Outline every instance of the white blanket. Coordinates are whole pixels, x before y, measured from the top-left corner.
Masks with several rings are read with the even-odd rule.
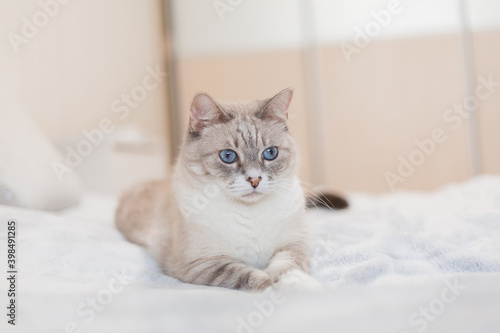
[[[308,213],[312,232],[311,249],[313,264],[312,274],[326,286],[325,292],[300,292],[293,294],[260,293],[254,294],[185,284],[163,274],[143,249],[126,241],[113,226],[114,199],[96,196],[88,197],[81,207],[57,215],[41,212],[0,206],[0,217],[3,226],[10,218],[18,221],[18,314],[16,332],[192,332],[496,332],[500,331],[500,220],[500,176],[481,176],[462,184],[450,185],[432,193],[409,193],[399,192],[378,196],[359,194],[350,194],[351,209],[335,212],[314,210]],[[0,258],[6,258],[6,226],[0,230]],[[0,325],[2,332],[14,331],[5,318]],[[2,294],[6,294],[7,282],[1,279]]]

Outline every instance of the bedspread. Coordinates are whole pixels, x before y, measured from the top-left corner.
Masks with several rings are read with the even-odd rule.
[[[381,195],[349,193],[351,208],[344,211],[312,210],[306,215],[311,229],[312,274],[325,286],[325,291],[301,291],[290,294],[271,291],[264,293],[252,293],[185,284],[162,273],[152,258],[140,247],[126,241],[113,225],[114,198],[88,196],[80,207],[57,214],[0,206],[0,218],[4,226],[9,219],[17,220],[18,291],[17,300],[18,311],[16,332],[387,332],[500,332],[500,225],[500,176],[481,176],[460,184],[452,184],[430,193],[400,191]],[[1,227],[0,234],[1,267],[6,271],[6,227]],[[0,325],[2,332],[14,331],[5,318]],[[8,288],[8,280],[1,279],[2,295]]]

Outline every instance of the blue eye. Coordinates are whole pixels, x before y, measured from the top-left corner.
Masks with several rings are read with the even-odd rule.
[[[222,150],[219,154],[221,160],[225,163],[229,164],[234,163],[237,159],[237,154],[233,150],[227,149],[226,150]]]
[[[272,147],[270,147],[263,151],[262,157],[266,160],[273,160],[277,157],[278,153],[278,148],[274,146]]]

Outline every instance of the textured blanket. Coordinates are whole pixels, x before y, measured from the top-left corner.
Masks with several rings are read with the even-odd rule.
[[[500,177],[482,176],[464,183],[449,185],[431,193],[396,192],[379,196],[352,193],[349,197],[351,208],[345,211],[312,210],[308,214],[311,231],[312,274],[326,287],[324,292],[300,292],[285,294],[275,291],[253,294],[216,288],[184,284],[163,274],[143,249],[126,241],[112,225],[115,200],[97,196],[87,197],[82,206],[57,215],[36,211],[0,206],[0,258],[7,257],[6,221],[13,219],[17,220],[17,248],[18,266],[17,297],[18,315],[15,331],[5,318],[0,325],[2,332],[301,332],[308,330],[312,332],[500,332],[500,320],[496,319],[500,310]],[[10,284],[5,278],[0,281],[1,293],[6,295]],[[7,271],[3,258],[1,269]]]

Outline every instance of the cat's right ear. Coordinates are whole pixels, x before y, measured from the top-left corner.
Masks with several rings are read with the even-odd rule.
[[[194,134],[201,134],[203,129],[217,123],[221,123],[227,121],[229,117],[221,108],[208,94],[200,93],[194,97],[190,110],[190,116],[189,131]]]
[[[286,123],[288,118],[288,109],[292,99],[293,95],[293,90],[289,88],[280,92],[276,95],[270,99],[268,101],[264,108],[256,113],[256,116],[261,119],[274,120]]]

